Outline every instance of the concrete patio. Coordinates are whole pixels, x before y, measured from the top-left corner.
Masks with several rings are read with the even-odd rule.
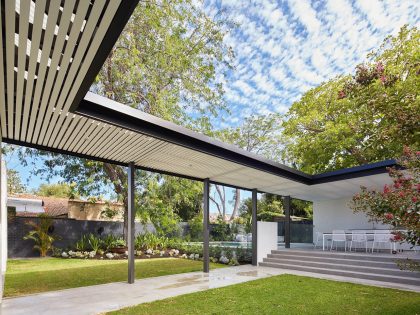
[[[292,270],[263,267],[257,267],[249,265],[217,269],[209,273],[195,272],[137,280],[134,284],[122,282],[50,292],[15,298],[4,299],[0,311],[1,315],[30,315],[76,314],[81,315],[98,314],[126,307],[195,292],[237,284],[258,279],[284,274],[290,274],[314,277],[332,280],[387,287],[420,292],[420,287],[400,284],[392,284],[383,282],[328,275]]]

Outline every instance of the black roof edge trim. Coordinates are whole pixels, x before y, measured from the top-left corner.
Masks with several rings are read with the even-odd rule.
[[[305,184],[310,184],[312,176],[276,162],[261,157],[257,155],[219,141],[151,115],[101,96],[92,93],[88,93],[81,102],[75,113],[96,120],[108,123],[112,125],[150,136],[167,142],[181,146],[245,166],[249,167],[298,182]]]
[[[397,161],[393,159],[389,159],[384,161],[347,168],[329,172],[313,175],[311,185],[320,184],[335,181],[348,179],[366,176],[384,173],[387,172],[387,168],[397,166]]]

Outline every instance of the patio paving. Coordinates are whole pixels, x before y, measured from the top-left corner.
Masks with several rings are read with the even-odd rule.
[[[119,309],[125,307],[181,295],[245,282],[277,275],[286,274],[302,275],[333,280],[409,290],[420,292],[420,288],[414,286],[389,284],[381,282],[327,275],[291,270],[266,267],[256,267],[248,265],[225,268],[213,270],[208,274],[196,272],[136,280],[135,284],[130,285],[124,282],[114,283],[49,292],[22,297],[4,299],[0,311],[0,315],[58,315],[76,314],[80,315],[97,314]]]

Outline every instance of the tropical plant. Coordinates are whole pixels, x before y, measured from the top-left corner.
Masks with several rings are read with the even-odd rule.
[[[75,243],[75,249],[79,251],[85,251],[90,250],[89,236],[87,235],[82,235],[80,239]]]
[[[166,237],[162,236],[160,237],[152,233],[148,232],[142,234],[138,234],[135,239],[135,248],[138,250],[146,249],[144,250],[150,249],[154,250],[161,249],[165,249],[167,248],[169,243],[169,239]]]
[[[96,252],[102,247],[102,242],[101,238],[98,237],[91,233],[91,234],[88,235],[88,242],[90,246],[90,249]]]
[[[32,247],[39,252],[41,257],[45,257],[53,248],[53,242],[58,238],[49,232],[52,226],[53,221],[51,217],[45,214],[41,214],[39,217],[39,224],[32,221],[28,222],[27,225],[33,228],[25,237],[24,235],[24,240],[32,240],[36,244]]]

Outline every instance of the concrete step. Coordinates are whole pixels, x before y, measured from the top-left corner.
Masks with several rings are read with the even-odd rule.
[[[316,273],[332,275],[348,277],[378,281],[394,283],[398,283],[410,285],[420,286],[420,279],[418,278],[402,276],[396,276],[377,273],[365,272],[360,272],[341,270],[334,269],[330,268],[312,267],[293,264],[282,263],[272,262],[262,262],[258,264],[261,266],[277,268],[295,270]]]
[[[383,261],[360,259],[356,259],[359,257],[347,258],[343,258],[335,256],[327,256],[323,257],[315,256],[309,256],[287,253],[282,253],[280,254],[269,254],[267,258],[282,259],[289,259],[299,261],[308,261],[330,263],[345,264],[359,266],[365,266],[382,268],[399,269],[398,265],[393,261]]]
[[[398,277],[402,277],[417,278],[420,282],[420,273],[397,269],[395,268],[389,268],[385,265],[380,267],[374,266],[368,266],[364,264],[355,265],[347,264],[347,261],[341,262],[342,261],[334,262],[317,262],[312,259],[302,260],[282,258],[264,258],[263,262],[283,264],[311,267],[322,268],[341,271],[341,270],[355,272],[376,274],[385,275],[389,275]]]
[[[338,259],[347,259],[371,261],[384,262],[394,262],[397,260],[405,259],[408,256],[399,254],[398,255],[388,254],[368,253],[342,252],[330,251],[298,250],[286,250],[273,250],[270,254],[281,255],[293,255],[309,257],[313,257],[324,258],[328,257]],[[414,260],[419,260],[418,255]]]

